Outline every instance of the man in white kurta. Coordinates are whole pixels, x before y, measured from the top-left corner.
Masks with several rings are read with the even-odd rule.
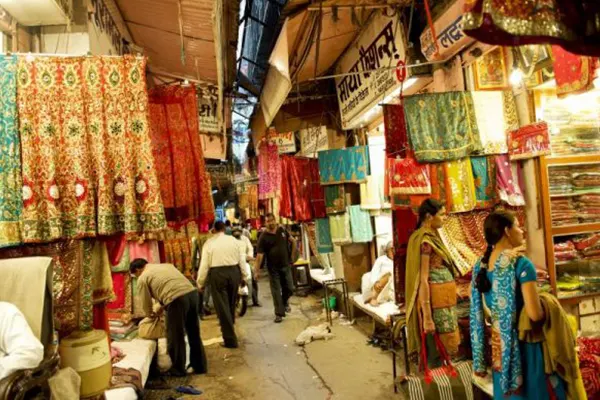
[[[363,276],[362,281],[362,285],[363,302],[370,303],[375,306],[385,302],[393,300],[393,275],[394,263],[393,265],[394,249],[391,241],[385,248],[385,254],[376,259],[371,271]]]
[[[21,370],[29,369],[37,367],[43,359],[44,352],[44,348],[42,344],[35,336],[21,311],[12,303],[4,302],[0,302],[0,381],[15,372]]]

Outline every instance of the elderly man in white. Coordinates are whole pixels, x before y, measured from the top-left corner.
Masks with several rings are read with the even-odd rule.
[[[373,306],[377,306],[383,303],[394,300],[393,273],[394,266],[393,262],[394,254],[394,249],[393,244],[391,241],[386,245],[384,254],[376,259],[371,271],[363,275],[361,284],[362,290],[363,300],[366,304],[370,304]]]
[[[43,360],[44,348],[42,344],[35,336],[21,311],[12,303],[4,302],[0,302],[0,381],[17,371],[38,367]]]

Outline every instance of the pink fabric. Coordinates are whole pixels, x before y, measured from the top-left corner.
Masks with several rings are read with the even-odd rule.
[[[291,172],[294,167],[294,157],[290,156],[283,156],[281,159],[281,166],[282,170],[281,179],[280,202],[280,208],[279,212],[280,216],[285,218],[292,219],[293,217],[293,203],[292,199],[291,176]]]
[[[517,169],[516,163],[511,163],[507,154],[495,156],[495,160],[497,168],[497,187],[499,198],[505,202],[512,206],[521,206],[526,205],[521,187],[521,181]]]
[[[276,144],[265,141],[259,147],[258,165],[259,185],[259,199],[263,200],[276,197],[280,192],[282,172],[282,167],[278,152],[278,148]]]
[[[158,242],[154,240],[150,240],[140,243],[135,241],[129,242],[130,259],[133,260],[140,258],[144,259],[150,263],[160,263],[159,251],[158,246]]]

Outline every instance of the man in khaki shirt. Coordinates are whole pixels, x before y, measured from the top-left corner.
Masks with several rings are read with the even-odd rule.
[[[130,265],[130,273],[138,278],[137,288],[145,315],[155,317],[161,314],[164,308],[166,315],[167,349],[173,365],[168,374],[175,376],[186,376],[186,355],[185,334],[187,333],[190,349],[190,363],[195,373],[207,373],[206,357],[200,334],[198,315],[199,302],[196,289],[185,276],[171,264],[149,264],[143,259],[134,259]],[[160,309],[156,314],[152,310],[152,298],[160,304]]]

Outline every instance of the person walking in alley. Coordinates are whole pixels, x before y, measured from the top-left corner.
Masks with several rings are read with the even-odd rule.
[[[239,286],[244,284],[249,278],[245,270],[246,256],[245,249],[241,242],[233,237],[225,234],[226,226],[221,220],[214,223],[215,236],[205,243],[202,250],[200,269],[198,275],[197,283],[199,291],[203,291],[207,278],[210,280],[211,292],[215,309],[219,320],[224,341],[224,347],[231,348],[238,348],[238,340],[234,329],[235,317],[235,311]]]
[[[278,225],[273,214],[266,215],[266,229],[262,234],[259,239],[257,247],[257,259],[254,272],[256,280],[258,278],[262,264],[266,261],[267,269],[269,274],[270,286],[273,299],[275,315],[274,323],[280,323],[287,312],[291,312],[288,302],[294,291],[291,268],[292,256],[296,251],[295,243],[286,230]]]
[[[195,373],[202,374],[207,372],[207,361],[200,334],[198,314],[199,301],[196,289],[188,279],[171,264],[149,264],[146,260],[138,258],[132,261],[130,265],[130,273],[138,278],[137,289],[145,316],[158,317],[165,309],[166,317],[167,349],[172,362],[172,367],[168,374],[174,376],[186,376],[186,351],[185,334],[187,333],[190,349],[190,363]],[[152,298],[160,304],[160,308],[154,313],[153,309]]]
[[[247,263],[249,263],[255,259],[254,254],[254,248],[249,238],[243,234],[242,228],[237,227],[232,230],[232,236],[239,240],[244,248]],[[255,277],[249,265],[247,265],[246,271],[250,273],[251,277],[251,290],[252,306],[257,307],[261,307],[259,302],[258,291],[258,282]]]

